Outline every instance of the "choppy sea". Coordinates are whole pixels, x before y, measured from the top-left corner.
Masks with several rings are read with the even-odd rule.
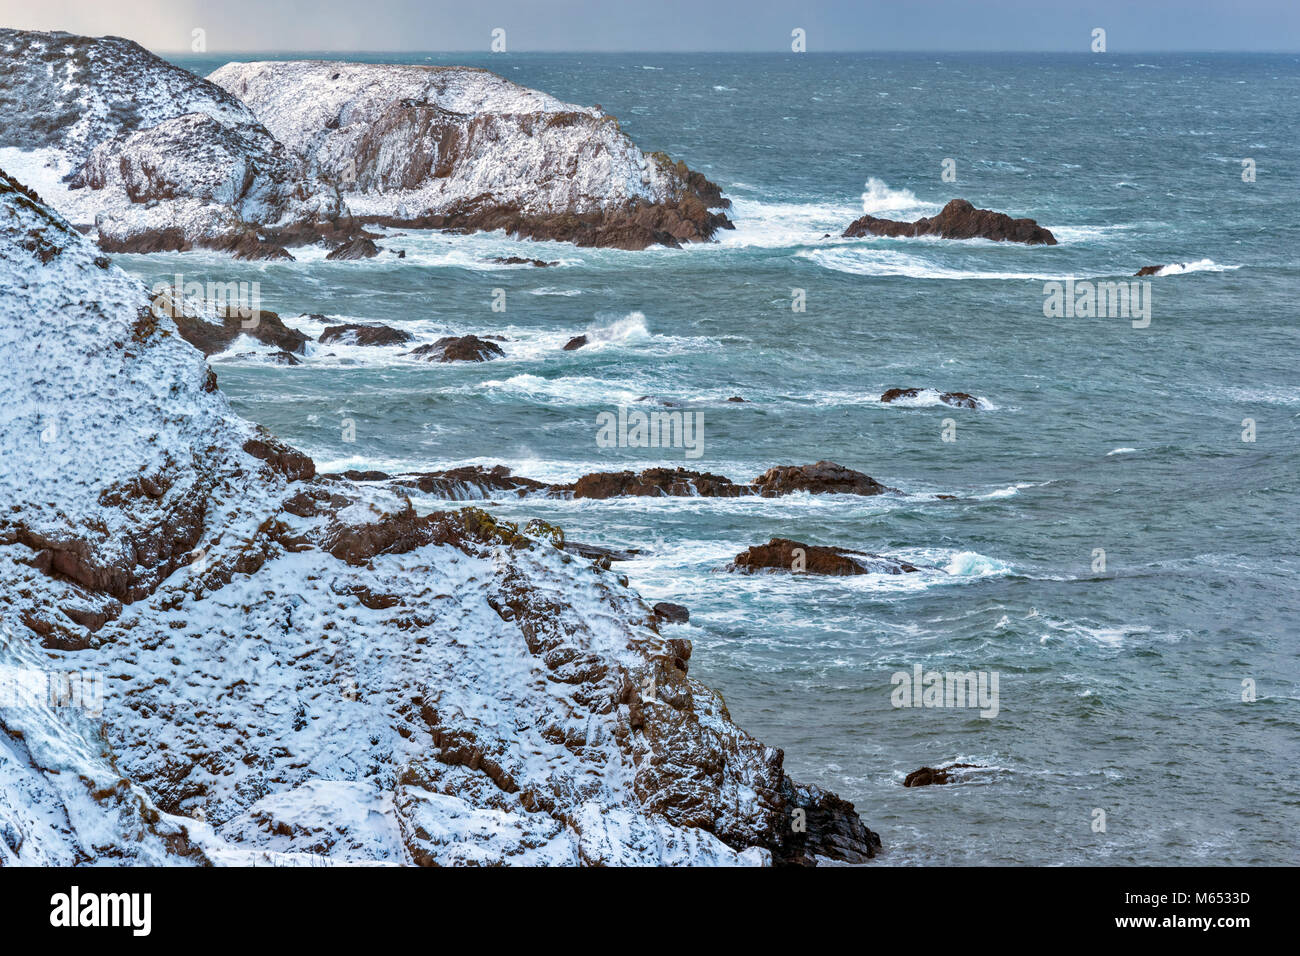
[[[790,773],[849,798],[886,845],[881,864],[1300,863],[1300,546],[1300,327],[1295,300],[1300,287],[1300,57],[1292,55],[742,55],[651,54],[327,56],[331,58],[480,65],[569,101],[603,105],[644,150],[666,150],[724,187],[736,226],[710,245],[632,252],[409,231],[382,241],[407,257],[335,263],[308,249],[294,263],[248,264],[205,253],[114,257],[142,277],[258,281],[262,305],[313,335],[322,327],[299,313],[392,324],[425,339],[465,333],[505,335],[505,358],[485,363],[426,364],[390,349],[315,346],[301,367],[280,367],[243,342],[212,363],[236,409],[311,454],[323,469],[431,470],[464,463],[505,464],[530,478],[570,479],[588,471],[682,465],[747,480],[773,465],[831,459],[911,494],[907,496],[490,502],[503,518],[545,517],[582,542],[647,550],[620,568],[647,598],[688,605],[693,675],[720,689],[739,724],[784,752]],[[833,239],[864,210],[894,219],[931,215],[956,196],[1048,226],[1061,242],[1053,247],[921,239]],[[831,578],[725,573],[731,556],[775,536],[894,555],[923,567],[917,574]],[[699,415],[699,458],[685,448],[600,447],[597,415],[658,400]],[[1150,316],[1045,316],[1050,282],[1123,282],[1145,264],[1179,264],[1145,286]],[[924,671],[998,675],[996,716],[971,707],[899,707],[894,677]],[[957,785],[903,788],[908,771],[954,761],[982,765]],[[979,396],[981,409],[950,409],[936,395],[953,389]],[[559,261],[556,267],[502,266],[489,260],[513,255]],[[925,389],[909,403],[880,403],[892,386]],[[206,74],[225,59],[185,57],[178,64]],[[561,345],[585,332],[594,344],[570,353]]]

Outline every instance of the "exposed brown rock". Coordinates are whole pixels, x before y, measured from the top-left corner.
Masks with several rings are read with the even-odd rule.
[[[1141,277],[1157,275],[1166,265],[1149,265],[1140,268],[1135,274],[1135,277]]]
[[[375,257],[380,251],[371,238],[359,236],[345,242],[326,256],[327,260],[339,261],[356,260]]]
[[[651,608],[658,619],[667,623],[687,623],[690,617],[689,610],[685,606],[669,602],[658,602]]]
[[[504,465],[486,469],[479,466],[469,466],[438,472],[405,474],[393,478],[396,484],[417,488],[426,493],[459,500],[487,497],[500,493],[582,499],[603,499],[623,496],[734,497],[753,495],[772,497],[797,492],[872,495],[884,493],[900,493],[864,474],[827,461],[809,465],[773,467],[750,484],[737,483],[724,476],[681,468],[654,467],[640,471],[601,472],[584,475],[572,484],[547,483],[512,474]],[[354,480],[383,480],[369,477]]]
[[[754,493],[748,486],[736,484],[722,476],[683,469],[651,468],[638,473],[628,471],[583,475],[572,487],[573,497],[601,499],[622,496],[679,496],[734,497]]]
[[[512,474],[507,467],[499,465],[489,469],[478,466],[466,466],[438,472],[419,473],[404,475],[395,479],[395,484],[415,488],[424,493],[458,500],[487,497],[495,493],[515,493],[521,496],[530,493],[546,493],[557,487]],[[366,477],[353,480],[383,480]],[[349,477],[358,473],[347,473]],[[368,475],[383,473],[364,473]]]
[[[637,549],[617,549],[571,541],[565,541],[561,546],[564,550],[592,560],[602,567],[608,569],[611,562],[630,560],[641,552]]]
[[[286,326],[277,314],[268,310],[244,310],[227,308],[218,312],[221,321],[219,325],[198,317],[184,314],[184,310],[174,306],[168,293],[163,293],[154,299],[153,314],[171,316],[183,338],[208,356],[225,351],[240,335],[244,334],[289,353],[302,353],[308,338],[304,333]]]
[[[264,429],[259,428],[259,437],[250,439],[243,445],[243,450],[253,456],[264,461],[275,471],[291,481],[301,481],[313,478],[316,473],[315,465],[310,457],[284,443]]]
[[[324,329],[317,340],[323,344],[345,339],[349,344],[361,346],[389,346],[402,344],[411,341],[412,337],[408,332],[380,324],[363,324],[345,323],[330,326]]]
[[[571,351],[579,349],[589,344],[588,336],[584,334],[572,338],[563,346],[563,350],[567,351]]]
[[[391,476],[381,471],[373,470],[350,470],[335,474],[325,474],[320,477],[329,480],[340,478],[357,482],[373,482],[389,480]]]
[[[897,491],[878,482],[869,476],[829,461],[823,460],[810,465],[796,466],[777,466],[766,471],[755,480],[753,486],[760,495],[771,497],[803,491],[815,494],[830,493],[873,495]]]
[[[940,768],[922,767],[906,776],[903,786],[908,787],[916,787],[932,785],[942,785],[952,782],[950,771],[958,769],[983,769],[978,765],[963,763],[954,763]]]
[[[510,256],[506,257],[495,257],[490,260],[494,263],[506,265],[530,265],[534,267],[545,267],[558,266],[560,261],[548,261],[532,258],[527,258],[515,256]]]
[[[805,827],[788,826],[780,849],[774,852],[774,861],[779,865],[815,866],[818,857],[855,864],[864,863],[873,858],[882,845],[880,837],[864,825],[855,811],[854,805],[832,793],[811,785],[801,786],[787,780],[787,806],[791,812],[801,809]]]
[[[408,354],[422,357],[429,361],[449,362],[454,361],[469,361],[480,362],[504,356],[504,351],[496,344],[473,335],[444,337],[433,343],[418,347]]]
[[[1028,218],[1014,219],[1003,213],[976,208],[966,199],[954,199],[949,202],[937,216],[922,218],[910,223],[879,218],[867,215],[855,220],[843,233],[843,238],[860,238],[868,236],[907,237],[933,235],[951,239],[983,238],[998,241],[1008,241],[1035,244],[1056,245],[1057,241],[1050,231]]]
[[[980,404],[979,399],[972,395],[962,392],[944,392],[938,396],[940,401],[951,406],[972,409],[978,409]],[[894,388],[887,389],[879,399],[883,403],[891,403],[897,400],[907,398],[915,398],[921,394],[922,389],[914,387],[904,388]]]
[[[877,573],[897,574],[915,572],[919,569],[907,562],[861,551],[810,545],[784,538],[773,538],[765,545],[754,546],[737,556],[727,569],[748,572],[767,570],[843,576]]]

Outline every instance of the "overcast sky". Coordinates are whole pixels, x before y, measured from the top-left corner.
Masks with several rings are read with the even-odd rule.
[[[806,30],[808,52],[857,50],[1088,51],[1093,28],[1104,27],[1110,53],[1181,50],[1300,51],[1300,0],[983,0],[799,0],[447,0],[0,0],[0,26],[125,36],[159,52],[190,51],[193,29],[204,29],[208,52],[279,51],[487,51],[494,27],[506,30],[507,50],[522,51],[789,51],[792,28]]]

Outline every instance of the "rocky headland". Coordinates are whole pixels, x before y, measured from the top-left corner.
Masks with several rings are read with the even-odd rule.
[[[518,529],[474,508],[420,514],[397,490],[316,475],[311,459],[233,414],[204,358],[141,283],[111,264],[79,231],[11,177],[0,172],[0,447],[0,666],[31,687],[65,686],[71,676],[99,687],[100,707],[75,706],[63,693],[0,699],[0,862],[23,864],[787,864],[869,860],[881,845],[848,802],[785,775],[782,750],[765,746],[732,723],[721,697],[688,676],[689,641],[662,636],[659,625],[682,618],[679,608],[653,609],[600,565],[560,548],[553,534]],[[823,463],[769,476],[772,487],[862,485],[863,479]]]

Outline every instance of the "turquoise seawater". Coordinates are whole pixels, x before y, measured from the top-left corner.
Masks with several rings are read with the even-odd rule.
[[[478,365],[415,363],[393,350],[333,349],[291,369],[237,353],[213,361],[235,408],[311,454],[324,469],[430,470],[468,462],[504,464],[529,477],[568,479],[589,471],[677,464],[748,480],[772,465],[833,459],[912,495],[489,503],[506,518],[545,517],[585,543],[649,549],[620,568],[647,598],[688,605],[693,674],[721,691],[740,725],[785,752],[790,773],[849,798],[886,845],[881,864],[1300,863],[1299,548],[1300,459],[1300,232],[1295,211],[1300,192],[1300,56],[724,55],[650,54],[340,57],[479,65],[572,102],[603,105],[644,150],[666,150],[724,187],[737,228],[709,246],[629,252],[413,231],[381,242],[408,255],[365,262],[248,264],[206,254],[115,257],[145,278],[259,282],[262,306],[287,317],[316,312],[436,334],[504,334],[506,358]],[[913,220],[957,196],[1047,225],[1061,242],[1055,247],[907,239],[832,240],[861,212]],[[720,570],[733,555],[774,536],[903,556],[926,570],[905,576],[740,576]],[[1149,281],[1150,325],[1137,329],[1128,317],[1045,317],[1045,289],[1052,280],[1123,281],[1146,264],[1193,264]],[[647,396],[680,403],[703,423],[702,450],[599,447],[596,416]],[[961,707],[893,707],[891,675],[923,670],[998,673],[997,716]],[[980,410],[877,401],[891,385],[970,392],[985,401]],[[989,767],[949,787],[903,788],[909,770],[955,760]],[[561,261],[555,268],[502,267],[487,260],[508,254]],[[583,331],[599,341],[574,353],[560,347]],[[178,59],[205,74],[224,59]],[[1243,159],[1254,159],[1255,182],[1243,181]]]

